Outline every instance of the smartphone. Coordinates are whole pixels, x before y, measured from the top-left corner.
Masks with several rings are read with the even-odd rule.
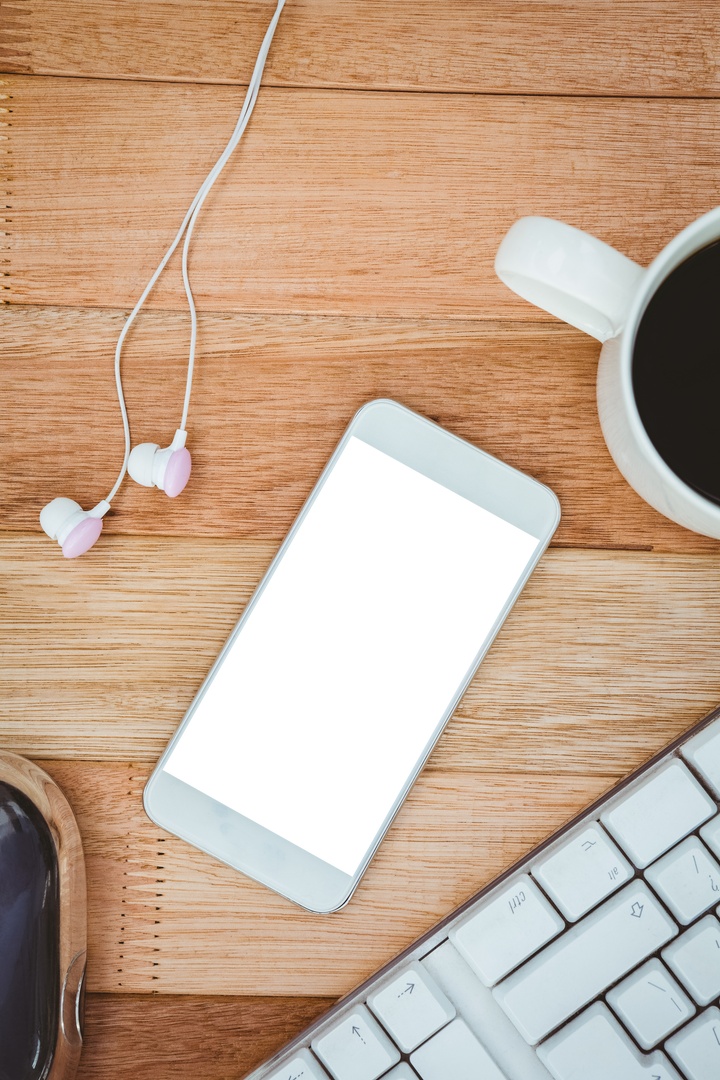
[[[375,400],[364,406],[355,416],[149,780],[143,796],[147,815],[161,826],[313,912],[332,912],[346,904],[489,646],[558,525],[561,510],[554,494],[546,487],[391,400]]]

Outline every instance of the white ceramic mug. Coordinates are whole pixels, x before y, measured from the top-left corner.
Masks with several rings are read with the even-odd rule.
[[[689,256],[720,237],[720,207],[702,216],[676,236],[646,269],[594,237],[564,223],[541,217],[525,217],[516,222],[503,239],[494,262],[497,274],[515,293],[603,342],[597,378],[597,401],[602,430],[612,457],[627,481],[646,501],[666,517],[693,531],[720,539],[720,507],[686,485],[663,460],[644,429],[633,394],[631,364],[637,330],[651,297],[671,272]]]

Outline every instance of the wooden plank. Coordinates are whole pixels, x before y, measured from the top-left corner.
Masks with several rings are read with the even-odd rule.
[[[514,772],[575,776],[580,768],[595,778],[619,776],[715,706],[720,698],[720,562],[717,557],[559,551],[551,551],[541,562],[467,692],[431,759],[430,769],[457,773],[481,769],[501,775]],[[276,549],[269,543],[109,537],[90,557],[67,563],[42,539],[7,537],[2,541],[0,629],[4,642],[1,673],[0,744],[33,757],[152,762],[160,755]]]
[[[363,0],[288,0],[264,75],[268,84],[361,89],[446,90],[548,94],[717,95],[720,89],[719,68],[720,13],[714,0],[697,0],[681,6],[671,0],[576,0],[572,3],[529,0],[484,0],[483,4],[460,0],[382,0],[369,5]],[[3,0],[4,28],[0,48],[2,70],[53,74],[233,83],[248,80],[264,30],[276,5],[270,0],[73,0],[71,19],[62,1]]]
[[[548,484],[560,497],[563,513],[555,544],[682,551],[720,551],[720,544],[672,524],[642,501],[620,476],[602,440],[594,401],[598,343],[561,324],[222,315],[208,313],[200,318],[199,347],[189,428],[194,467],[191,483],[180,499],[172,501],[127,479],[104,526],[106,533],[151,533],[282,540],[355,410],[373,397],[392,397]],[[3,528],[39,530],[39,508],[60,493],[91,507],[110,490],[122,461],[123,441],[111,359],[124,315],[119,311],[10,306],[0,311],[6,361],[0,368],[0,500]],[[183,395],[189,320],[184,314],[145,313],[129,337],[122,367],[134,442],[155,441],[167,445],[178,422]]]
[[[261,96],[241,149],[209,196],[195,233],[191,270],[198,305],[205,310],[433,317],[538,319],[538,310],[516,297],[496,277],[492,263],[501,238],[518,216],[535,212],[587,229],[645,264],[684,226],[717,203],[718,101],[575,99],[436,94],[352,93],[341,91],[268,88]],[[9,186],[10,299],[16,302],[126,306],[135,302],[170,242],[194,194],[231,133],[243,97],[240,88],[6,76],[14,116],[9,141],[12,182]],[[186,308],[177,261],[171,263],[150,299],[156,308]]]
[[[111,1074],[114,1080],[177,1080],[178,1076],[192,1076],[194,1080],[233,1080],[256,1067],[302,1030],[333,1003],[333,998],[283,997],[213,997],[193,995],[91,994],[87,995],[84,1045],[77,1080],[106,1080]]]
[[[211,437],[197,439],[198,500],[155,517],[157,502],[125,500],[114,527],[244,537],[246,542],[113,541],[86,579],[35,538],[15,539],[7,594],[10,720],[0,731],[41,754],[123,756],[130,764],[50,762],[80,817],[91,871],[91,985],[122,993],[91,994],[81,1076],[226,1077],[251,1069],[328,1005],[330,998],[207,998],[196,993],[341,993],[617,775],[715,702],[717,547],[666,524],[629,493],[606,457],[591,407],[595,345],[554,326],[437,326],[287,319],[278,324],[217,318],[196,413]],[[560,489],[567,512],[559,542],[712,552],[701,557],[589,556],[589,577],[571,553],[552,553],[502,635],[347,916],[331,924],[308,917],[157,830],[141,815],[140,792],[148,766],[179,717],[361,395],[389,392],[510,459],[528,460]],[[294,148],[270,169],[273,146],[255,143],[249,201],[242,167],[205,240],[226,247],[219,260],[196,261],[206,309],[372,313],[537,319],[537,313],[500,295],[490,268],[495,241],[517,212],[512,197],[534,212],[558,213],[646,260],[681,225],[716,201],[710,180],[713,115],[651,114],[650,123],[583,112],[588,138],[559,111],[540,122],[481,116],[454,129],[454,109],[409,110],[369,103],[381,119],[378,133],[323,98],[302,131],[306,160],[313,124],[323,130],[319,157],[301,165],[292,199],[278,197],[276,176],[298,172]],[[309,0],[288,7],[267,71],[277,85],[550,93],[717,95],[718,14],[715,3],[526,3],[402,5]],[[11,242],[16,300],[129,304],[157,252],[227,129],[227,96],[208,119],[206,98],[189,128],[192,163],[173,190],[163,169],[175,117],[170,106],[151,112],[146,161],[136,117],[145,115],[145,90],[132,99],[136,129],[102,97],[79,109],[68,84],[21,116],[13,84],[0,137],[9,221],[0,226],[0,262]],[[56,0],[2,3],[0,66],[89,76],[243,82],[272,4],[224,0],[148,3],[77,0],[70,20]],[[75,311],[54,324],[79,351],[59,372],[49,364],[50,322],[32,324],[10,389],[14,480],[6,526],[35,528],[36,465],[53,495],[57,479],[94,492],[115,423],[112,390],[98,361],[98,337],[78,342]],[[140,395],[132,414],[153,438],[157,422],[173,423],[163,396],[180,385],[185,319],[154,315],[145,325],[156,351],[139,346],[128,367]],[[45,162],[15,139],[28,116],[51,151]],[[69,111],[55,143],[38,120],[50,100]],[[209,380],[216,377],[243,421],[230,431]],[[551,621],[548,649],[537,647],[547,628],[547,605],[563,596],[565,627]],[[87,447],[87,476],[68,469],[70,437]],[[159,217],[133,212],[131,169]],[[534,419],[528,354],[545,370]],[[274,128],[284,146],[298,121],[286,105]],[[169,387],[158,367],[170,342],[179,362]],[[485,154],[497,173],[486,196],[476,192]],[[249,209],[241,264],[229,238]],[[111,149],[99,167],[93,144],[98,127]],[[176,307],[183,297],[172,287],[153,300]],[[132,169],[111,144],[116,121]],[[125,199],[120,213],[110,213],[115,183]],[[500,374],[482,356],[489,347],[500,355]],[[445,158],[434,125],[452,134]],[[502,171],[513,177],[511,199],[501,194]],[[21,427],[42,429],[30,448]],[[535,697],[550,684],[550,712]],[[42,340],[46,363],[27,355]],[[197,575],[198,543],[209,564]],[[257,366],[250,338],[263,338]],[[481,146],[472,127],[489,126]],[[82,431],[89,402],[98,412]],[[290,254],[273,260],[276,241]],[[45,431],[61,431],[53,450]],[[492,123],[503,152],[494,154]]]
[[[607,787],[607,777],[573,774],[426,770],[413,789],[349,906],[330,918],[306,913],[276,894],[157,828],[144,814],[140,796],[150,768],[129,764],[53,761],[42,764],[59,784],[75,811],[83,839],[88,875],[88,991],[122,993],[338,996],[346,992]]]

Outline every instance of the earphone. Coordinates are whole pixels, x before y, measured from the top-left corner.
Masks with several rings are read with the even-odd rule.
[[[188,249],[197,217],[209,192],[243,134],[251,116],[259,91],[262,74],[276,27],[286,0],[280,0],[263,40],[235,129],[223,152],[194,197],[176,236],[125,323],[117,343],[115,353],[115,379],[125,438],[125,450],[121,471],[108,496],[87,512],[76,501],[66,498],[55,498],[43,508],[40,514],[40,524],[46,534],[59,543],[66,558],[77,558],[95,544],[102,531],[104,517],[127,472],[140,485],[159,488],[172,498],[178,496],[186,486],[191,472],[191,456],[185,445],[187,435],[186,428],[192,384],[197,334],[197,317],[188,274]],[[185,396],[181,422],[170,445],[161,449],[157,443],[142,443],[131,449],[129,424],[121,380],[120,361],[124,340],[135,318],[183,236],[182,269],[183,282],[191,316],[191,334]]]

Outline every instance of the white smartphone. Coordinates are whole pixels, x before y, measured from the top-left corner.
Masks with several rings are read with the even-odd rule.
[[[314,912],[333,912],[347,902],[492,641],[560,521],[559,501],[546,487],[391,400],[375,400],[356,414],[144,789],[144,805],[152,821]]]

